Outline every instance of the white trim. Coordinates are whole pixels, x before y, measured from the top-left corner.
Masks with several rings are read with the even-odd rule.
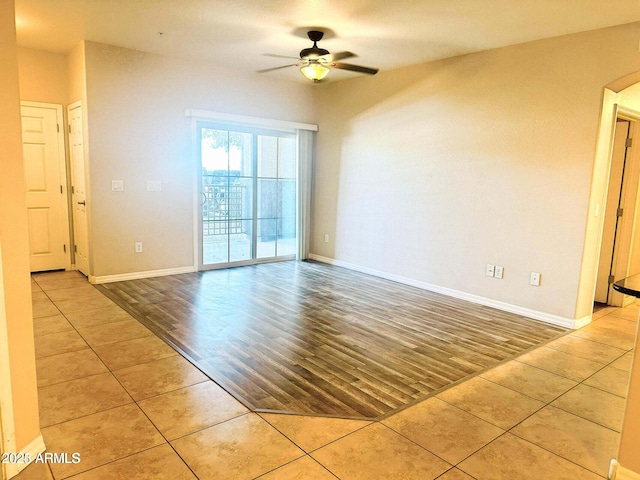
[[[32,462],[39,454],[44,452],[46,448],[42,435],[39,435],[19,452],[15,452],[25,457],[29,457]],[[7,466],[8,479],[14,477],[29,465],[29,463],[9,463]]]
[[[303,123],[257,117],[231,114],[204,110],[192,109],[188,109],[184,112],[186,117],[194,117],[202,119],[218,121],[230,124],[240,124],[245,126],[258,127],[262,127],[297,130],[305,130],[318,131],[318,125]]]
[[[593,319],[593,316],[591,312],[590,314],[578,319],[572,319],[573,325],[574,326],[568,327],[574,329],[579,329],[591,323]]]
[[[100,276],[89,275],[89,282],[93,284],[99,284],[148,278],[181,274],[188,273],[192,273],[198,270],[193,266],[188,266],[184,267],[181,267],[166,269],[146,271]]]
[[[515,314],[520,315],[551,324],[567,328],[575,329],[585,325],[590,322],[591,316],[576,320],[527,308],[448,288],[385,272],[314,254],[310,254],[309,258],[316,261],[342,267],[352,270],[430,291],[441,294]]]
[[[620,465],[616,459],[611,459],[610,466],[608,474],[607,479],[612,480],[640,480],[640,474],[636,472],[626,468]]]

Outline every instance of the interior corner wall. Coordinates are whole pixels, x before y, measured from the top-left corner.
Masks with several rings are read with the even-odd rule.
[[[0,103],[3,107],[3,112],[0,116],[0,147],[2,151],[2,173],[0,177],[0,238],[2,254],[2,268],[12,393],[16,446],[18,452],[40,436],[36,379],[28,248],[28,239],[24,178],[23,173],[18,69],[13,2],[0,2],[0,63],[2,70],[0,77]]]
[[[90,190],[92,272],[95,277],[148,271],[176,269],[193,266],[194,227],[193,223],[194,191],[197,163],[192,151],[193,135],[191,119],[184,116],[188,108],[309,123],[314,123],[313,110],[308,100],[309,85],[278,81],[257,75],[247,77],[205,61],[183,60],[85,41],[88,132],[89,136]],[[148,180],[161,181],[162,192],[150,192],[145,189]],[[124,192],[111,192],[111,180],[123,180]],[[134,242],[143,242],[143,253],[134,253]]]
[[[315,174],[312,252],[360,268],[570,320],[575,318],[596,139],[604,85],[638,69],[638,23],[615,27],[532,42],[399,69],[346,81],[322,84],[316,92],[319,128]],[[503,280],[485,276],[486,263],[505,267]],[[529,286],[530,272],[541,272],[541,286]]]

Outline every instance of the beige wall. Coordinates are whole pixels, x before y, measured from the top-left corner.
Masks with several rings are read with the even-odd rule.
[[[185,117],[185,110],[193,108],[236,114],[305,122],[312,121],[313,114],[309,99],[310,86],[297,83],[278,82],[263,76],[240,77],[234,72],[201,62],[174,59],[96,43],[87,42],[85,46],[91,193],[92,276],[98,276],[193,266],[193,230],[194,181],[197,170],[192,153],[192,121]],[[146,183],[149,179],[162,182],[162,192],[146,192]],[[124,192],[111,192],[111,180],[124,180]],[[137,240],[143,242],[144,253],[134,254],[134,244]]]
[[[12,1],[1,1],[0,6],[0,63],[2,70],[0,77],[0,104],[3,108],[3,113],[0,117],[0,148],[2,152],[0,183],[0,237],[2,256],[2,273],[4,277],[4,293],[10,365],[17,450],[21,450],[40,435],[39,427],[32,317],[31,290],[29,272],[28,239],[24,181],[23,176],[19,97],[18,67],[16,48],[14,17],[14,5]]]
[[[66,55],[23,48],[18,48],[18,61],[20,81],[20,90],[21,100],[67,105],[69,96],[68,87],[68,71]]]
[[[567,319],[575,319],[597,129],[604,85],[638,69],[638,24],[633,24],[493,50],[341,82],[318,85],[318,159],[316,171],[312,252],[350,264]],[[485,264],[504,266],[504,280],[485,277]],[[528,286],[531,271],[542,273],[541,287]],[[330,233],[330,243],[324,243],[323,234]]]

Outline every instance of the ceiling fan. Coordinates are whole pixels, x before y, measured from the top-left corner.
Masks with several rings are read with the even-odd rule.
[[[307,31],[308,38],[313,42],[313,46],[300,51],[299,58],[268,54],[265,55],[281,58],[294,58],[299,60],[297,63],[271,68],[260,70],[257,73],[263,73],[293,66],[298,66],[305,77],[317,83],[324,78],[325,78],[331,68],[347,70],[370,75],[376,74],[379,69],[360,66],[346,63],[338,62],[340,60],[357,56],[353,53],[346,51],[331,54],[328,50],[318,47],[317,44],[324,36],[324,32],[316,30]]]

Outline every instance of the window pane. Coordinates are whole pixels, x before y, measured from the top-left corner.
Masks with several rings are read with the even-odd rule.
[[[228,246],[227,221],[203,221],[203,265],[218,263],[223,263],[228,261]]]
[[[277,178],[278,154],[278,137],[262,136],[258,136],[258,177]]]
[[[251,219],[253,216],[253,179],[240,177],[242,178],[230,178],[230,182],[229,186],[230,190],[230,206],[231,218],[244,219]]]
[[[288,218],[283,218],[278,220],[277,254],[279,256],[291,255],[295,254],[297,249],[296,230],[296,221],[295,217],[290,217]]]
[[[228,215],[228,177],[220,177],[208,176],[203,178],[203,204],[202,208],[203,214],[203,221],[225,220]]]
[[[250,260],[252,257],[252,220],[242,220],[236,222],[236,230],[230,234],[229,240],[230,244],[230,261],[235,261]]]
[[[258,209],[258,218],[276,218],[277,212],[277,201],[278,197],[277,190],[277,180],[266,180],[262,179],[258,181],[258,197],[257,201]]]
[[[296,138],[280,137],[278,139],[279,146],[278,151],[278,178],[296,178]]]
[[[253,170],[253,135],[249,133],[237,132],[229,132],[229,171],[231,176],[252,176]]]
[[[257,240],[257,258],[271,257],[275,256],[276,248],[277,227],[276,220],[258,220],[257,225],[258,225]]]
[[[278,180],[278,204],[277,217],[295,217],[296,213],[296,184],[295,180]]]
[[[203,174],[228,175],[229,157],[229,132],[222,130],[218,130],[207,128],[201,128],[201,159]]]

